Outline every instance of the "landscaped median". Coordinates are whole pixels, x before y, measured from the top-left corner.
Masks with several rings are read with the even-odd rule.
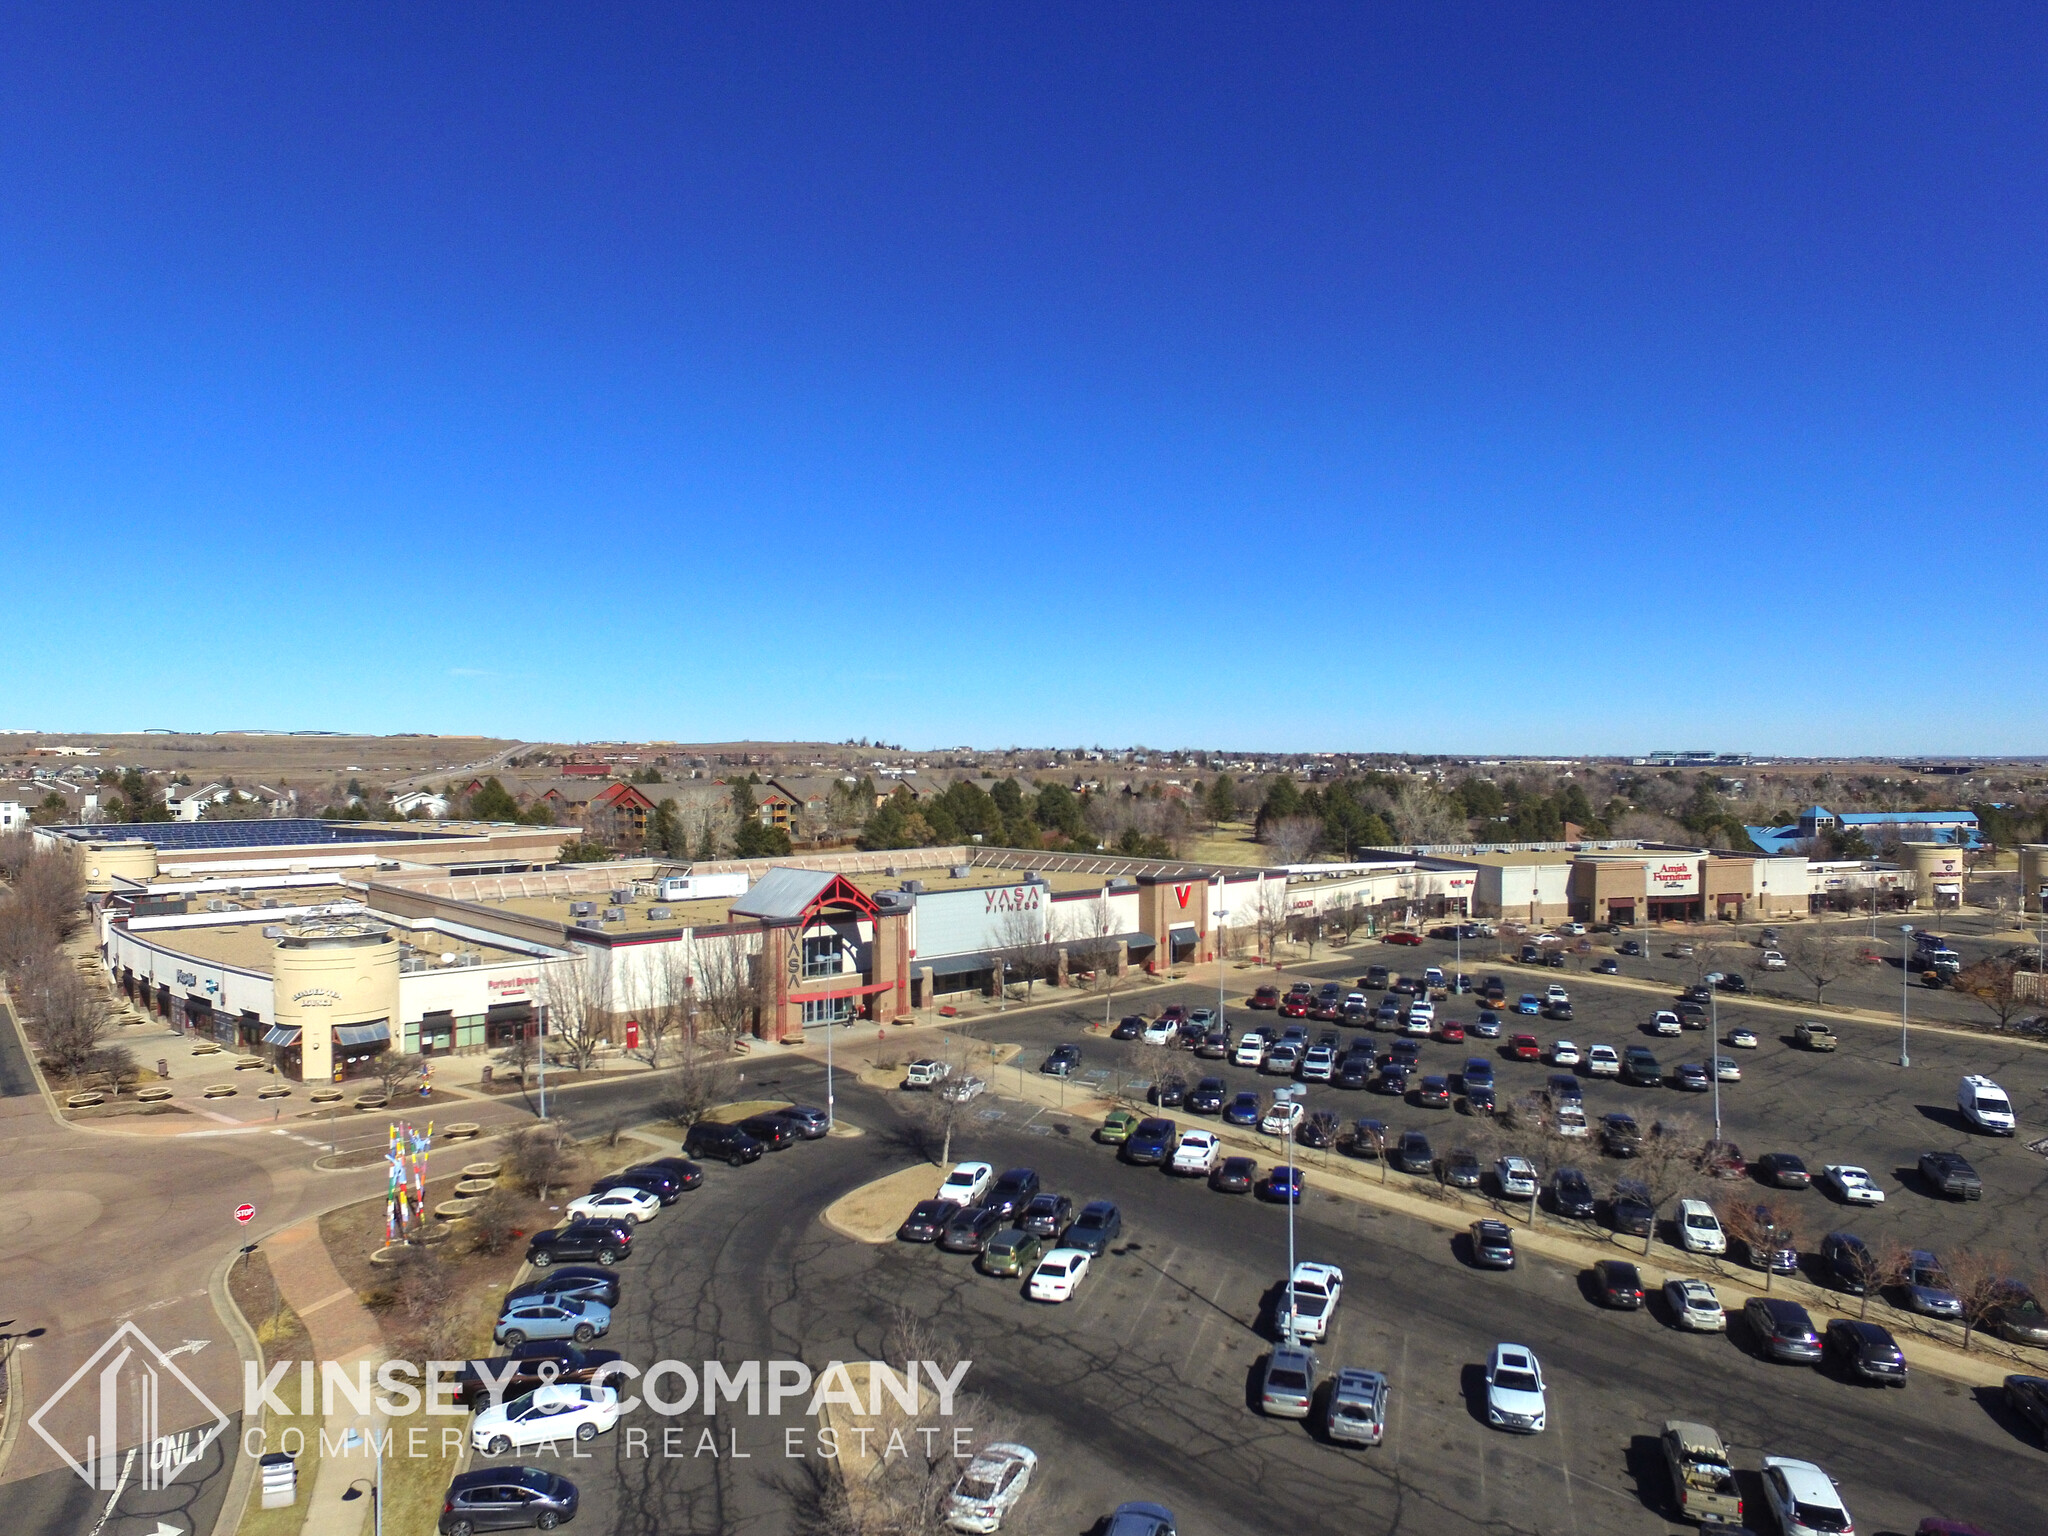
[[[843,1235],[864,1243],[881,1244],[893,1241],[908,1212],[920,1201],[934,1196],[946,1172],[927,1164],[917,1164],[867,1184],[838,1199],[821,1214],[824,1224]]]

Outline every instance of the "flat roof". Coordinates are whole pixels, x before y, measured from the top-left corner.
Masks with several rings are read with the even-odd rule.
[[[201,960],[265,974],[273,973],[277,940],[264,937],[262,929],[276,922],[273,914],[262,914],[263,919],[198,927],[142,930],[132,935],[139,940]],[[474,956],[482,963],[531,960],[524,952],[480,944],[435,931],[412,931],[370,914],[346,920],[389,929],[401,949],[402,958],[414,953],[436,959],[441,955]]]
[[[1522,852],[1489,852],[1460,855],[1432,855],[1431,857],[1452,864],[1480,865],[1501,868],[1531,865],[1561,865],[1573,863],[1585,850],[1554,849]],[[1611,850],[1618,854],[1633,854],[1635,850]]]

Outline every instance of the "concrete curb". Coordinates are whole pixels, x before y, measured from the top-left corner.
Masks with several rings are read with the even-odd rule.
[[[227,1327],[242,1362],[255,1362],[260,1376],[264,1366],[261,1347],[254,1330],[233,1299],[228,1284],[233,1266],[242,1256],[238,1248],[216,1267],[208,1282],[208,1294],[216,1313]],[[255,1475],[255,1462],[242,1454],[238,1443],[231,1451],[232,1465],[229,1484],[214,1526],[214,1536],[232,1536],[239,1527]]]
[[[19,1436],[22,1418],[19,1406],[22,1390],[22,1375],[17,1356],[18,1348],[8,1350],[5,1369],[6,1396],[4,1417],[0,1417],[0,1476],[4,1476],[4,1472]]]

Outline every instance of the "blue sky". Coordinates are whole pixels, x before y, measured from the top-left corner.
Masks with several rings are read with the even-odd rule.
[[[2048,507],[2048,13],[2037,6],[779,6],[8,6],[0,62],[0,588],[11,622],[0,726],[458,730],[542,738],[882,738],[914,745],[1107,742],[1384,750],[2048,751],[2039,637]]]

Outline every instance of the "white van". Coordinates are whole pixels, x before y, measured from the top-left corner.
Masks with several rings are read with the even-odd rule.
[[[1677,1223],[1683,1247],[1689,1252],[1716,1255],[1725,1254],[1727,1247],[1725,1234],[1711,1206],[1699,1199],[1685,1199],[1678,1202]]]
[[[1981,1130],[1997,1135],[2010,1136],[2016,1133],[2016,1118],[2009,1098],[2003,1089],[1987,1076],[1971,1075],[1961,1079],[1958,1092],[1958,1107],[1965,1119]]]

